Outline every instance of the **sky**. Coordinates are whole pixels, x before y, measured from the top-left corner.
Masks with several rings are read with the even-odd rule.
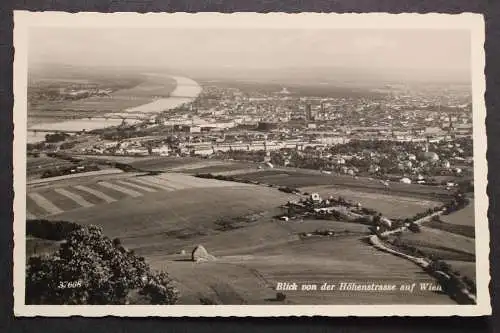
[[[243,70],[293,68],[299,69],[330,68],[345,68],[366,69],[374,71],[396,72],[400,75],[436,75],[456,77],[470,76],[470,34],[467,30],[407,29],[377,30],[335,29],[194,29],[164,28],[158,29],[146,28],[126,29],[106,28],[39,28],[29,30],[29,65],[44,63],[60,63],[72,65],[101,66],[139,66],[146,65],[179,69],[201,68],[215,71],[227,69]]]

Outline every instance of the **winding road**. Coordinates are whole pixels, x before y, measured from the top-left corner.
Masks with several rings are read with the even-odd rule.
[[[432,261],[426,258],[412,256],[396,250],[385,245],[378,235],[372,235],[368,237],[369,241],[372,246],[377,249],[411,261],[425,270],[430,265]],[[414,222],[415,224],[420,225],[436,216],[442,215],[444,212],[444,210],[440,210],[442,211],[435,212],[420,219]],[[382,233],[381,236],[389,236],[393,234],[401,232],[408,231],[407,227],[403,226],[403,227],[388,231]],[[464,297],[475,303],[476,301],[476,296],[467,290],[463,289],[460,291]],[[444,272],[438,271],[435,273],[443,276],[448,279],[451,277]]]

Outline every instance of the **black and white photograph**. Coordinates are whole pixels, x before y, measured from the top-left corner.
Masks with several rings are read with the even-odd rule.
[[[169,14],[28,12],[16,11],[15,16],[14,105],[14,273],[15,315],[20,316],[313,316],[474,316],[490,314],[488,209],[484,89],[484,21],[480,14],[343,14],[173,13]]]

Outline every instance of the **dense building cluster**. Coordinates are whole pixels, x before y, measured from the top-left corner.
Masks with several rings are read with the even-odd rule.
[[[305,96],[291,88],[273,89],[250,85],[237,88],[223,85],[205,84],[202,92],[194,102],[154,116],[148,121],[129,125],[125,120],[121,126],[94,131],[100,139],[79,149],[78,153],[145,156],[149,155],[172,156],[192,156],[253,161],[284,167],[308,168],[356,176],[367,176],[404,182],[426,184],[448,184],[452,187],[454,177],[470,176],[472,171],[472,117],[470,92],[460,86],[443,88],[439,86],[412,87],[391,85],[362,94],[344,94],[340,96]]]

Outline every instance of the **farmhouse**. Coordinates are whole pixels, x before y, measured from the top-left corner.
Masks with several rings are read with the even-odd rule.
[[[404,177],[400,179],[400,182],[406,184],[411,184],[411,180],[409,178],[405,177]]]
[[[317,193],[312,193],[310,197],[311,201],[314,203],[319,203],[321,200],[321,198],[319,194]]]

